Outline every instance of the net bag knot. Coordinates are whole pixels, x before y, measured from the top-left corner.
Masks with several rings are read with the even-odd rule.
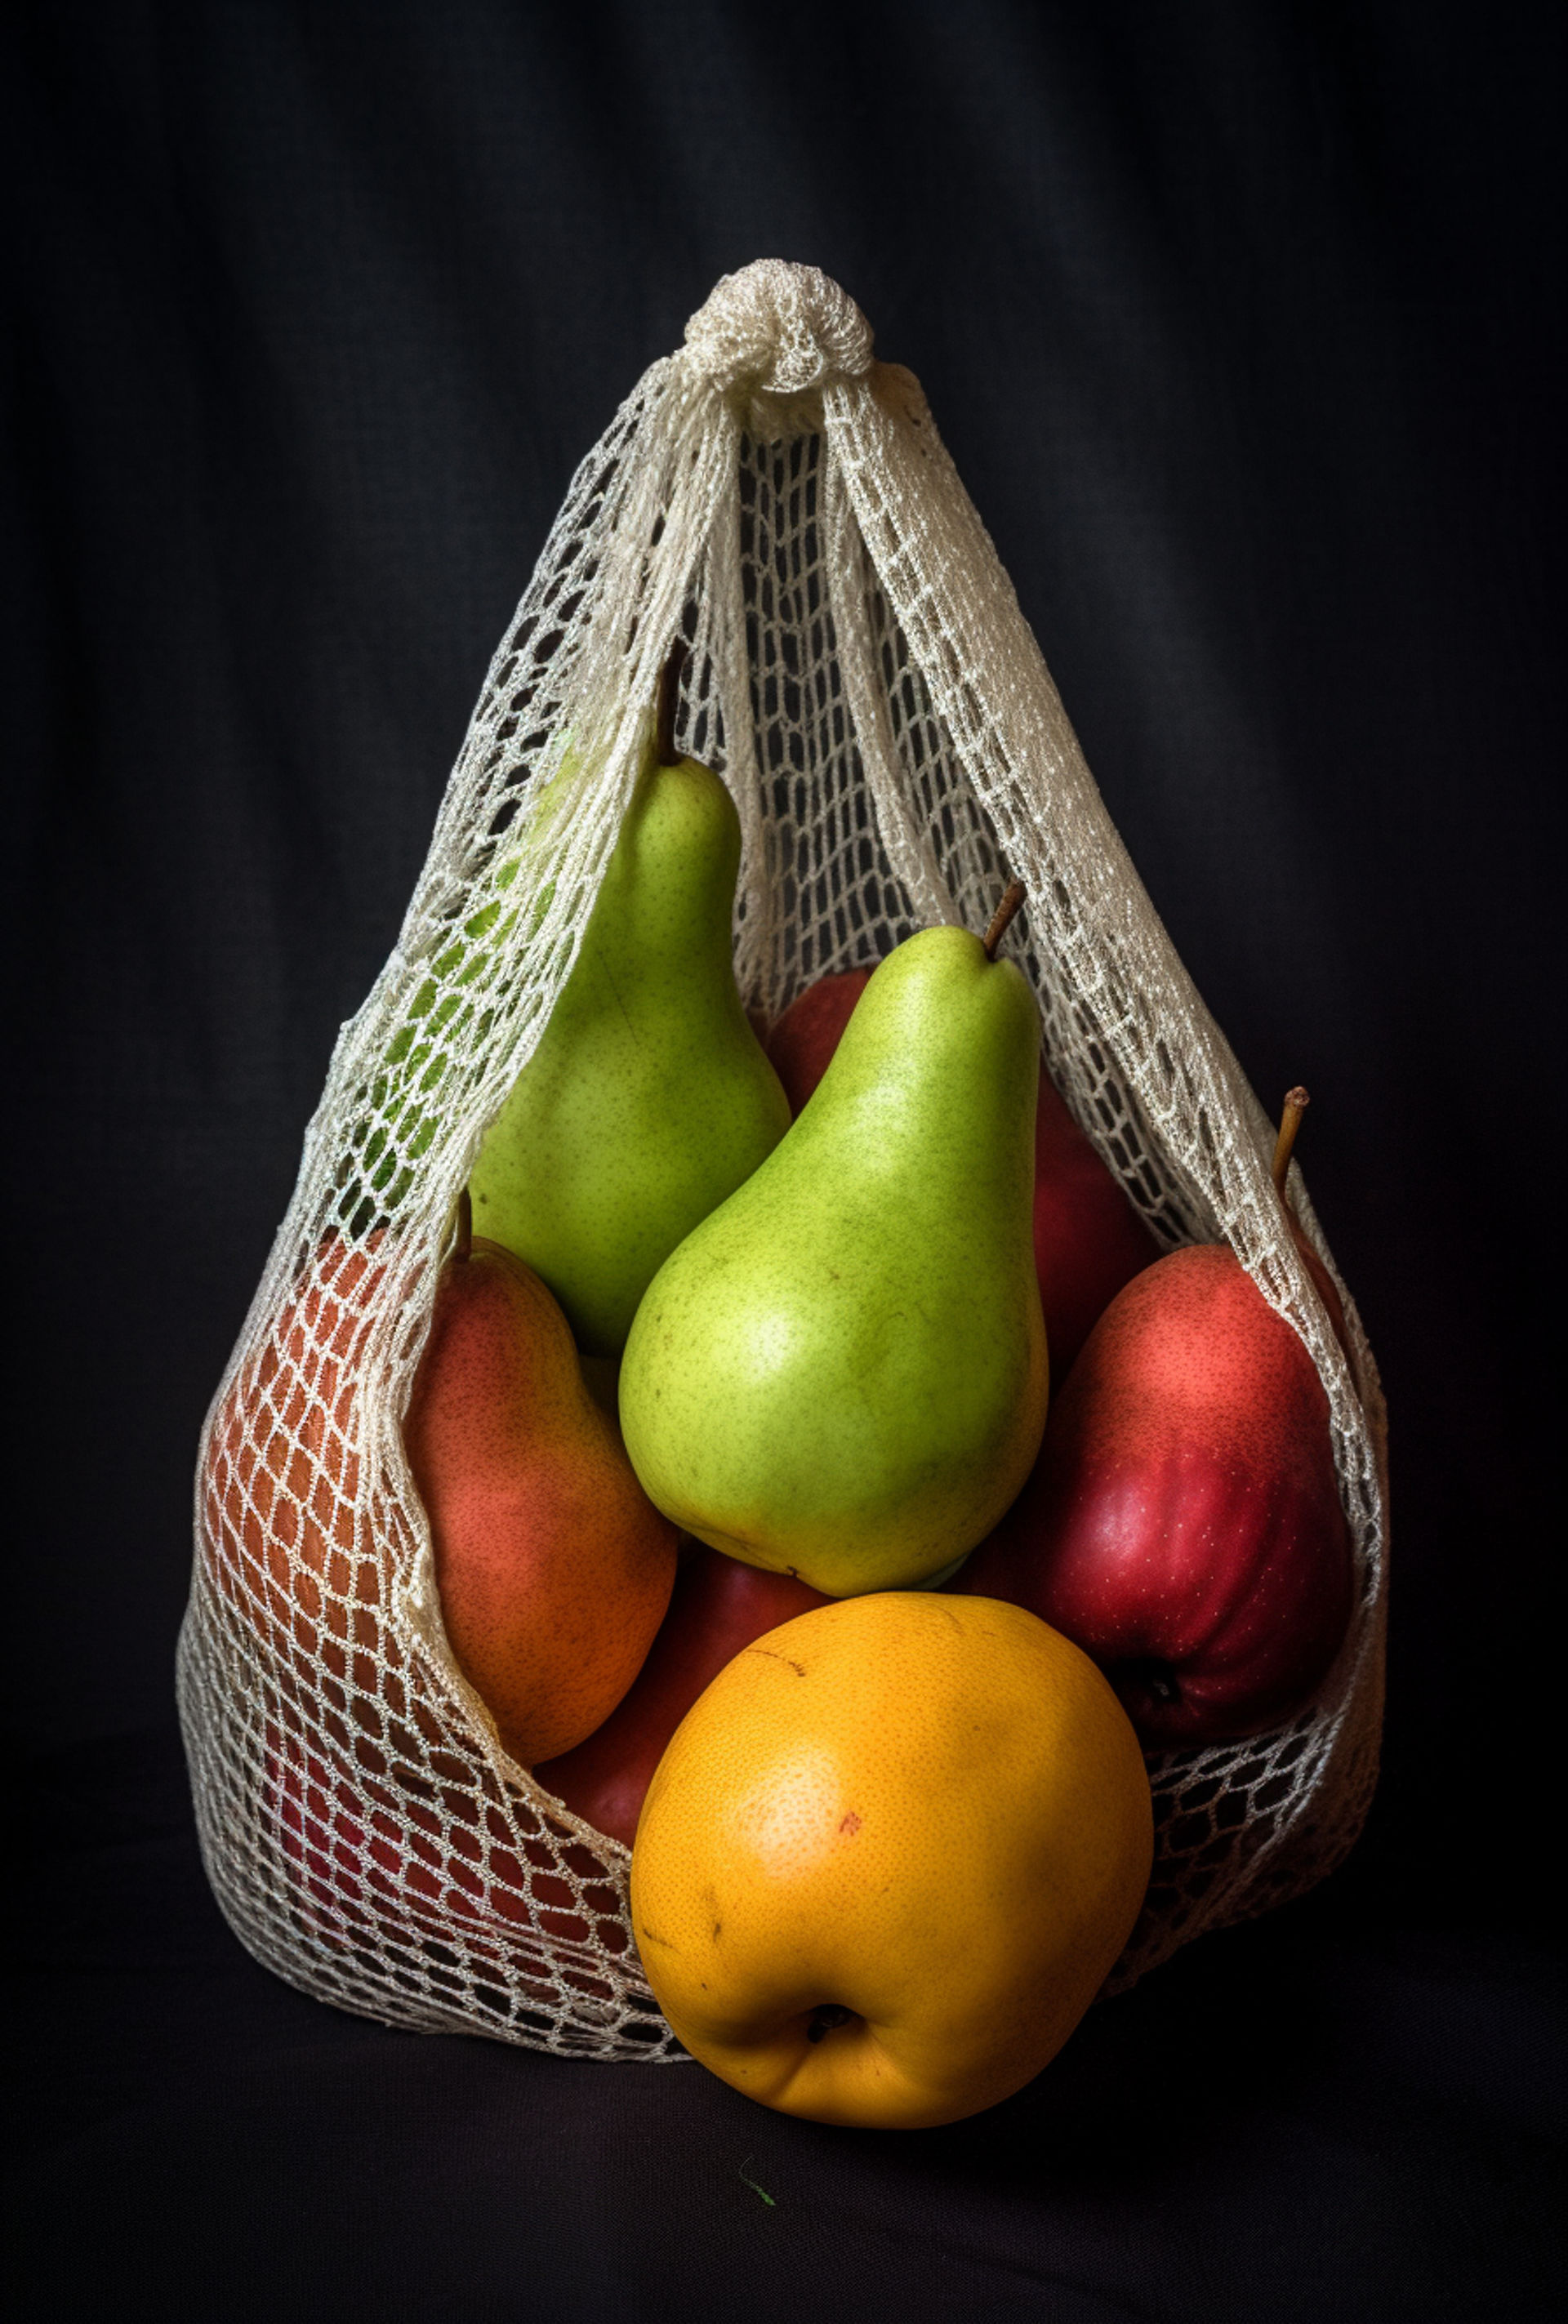
[[[767,420],[788,423],[799,399],[813,399],[816,410],[798,415],[806,425],[819,416],[823,391],[864,378],[872,364],[873,332],[853,299],[817,268],[775,259],[759,260],[722,279],[685,327],[685,360],[691,377],[742,404],[755,432],[768,433]]]

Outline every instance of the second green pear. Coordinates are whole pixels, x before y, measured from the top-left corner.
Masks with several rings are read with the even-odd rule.
[[[669,1252],[766,1158],[789,1126],[789,1102],[748,1021],[732,973],[732,920],[742,839],[735,808],[720,777],[691,759],[663,766],[649,750],[575,963],[540,1043],[487,1134],[470,1177],[475,1230],[515,1253],[543,1278],[565,1311],[585,1355],[618,1357],[644,1290]]]
[[[867,985],[822,1082],[774,1154],[664,1264],[640,1309],[622,1368],[619,1406],[628,1451],[650,1498],[681,1526],[742,1562],[793,1574],[833,1597],[919,1585],[975,1545],[1012,1502],[1034,1462],[1044,1429],[1048,1388],[1047,1348],[1032,1245],[1033,1145],[1040,1030],[1035,999],[1017,966],[991,960],[973,934],[941,927],[914,936],[887,958]]]

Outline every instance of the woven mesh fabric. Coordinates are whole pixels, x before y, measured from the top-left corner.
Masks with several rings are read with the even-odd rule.
[[[476,2032],[562,2052],[664,2060],[678,2053],[641,1975],[627,1913],[628,1851],[576,1820],[509,1758],[446,1641],[427,1526],[400,1432],[459,1195],[485,1130],[533,1049],[570,966],[635,776],[659,672],[677,635],[688,641],[677,732],[685,748],[724,774],[743,825],[734,956],[743,997],[771,1018],[823,973],[874,962],[918,927],[945,920],[983,930],[1009,874],[1027,882],[1028,901],[1004,941],[1038,995],[1047,1069],[1164,1246],[1222,1238],[1308,1347],[1324,1386],[1360,1584],[1351,1631],[1315,1706],[1273,1735],[1150,1759],[1158,1831],[1154,1883],[1111,1987],[1126,1985],[1190,1937],[1305,1889],[1334,1865],[1360,1830],[1374,1781],[1380,1725],[1386,1538],[1385,1423],[1376,1370],[1348,1293],[1349,1361],[1333,1335],[1271,1188],[1272,1129],[1186,975],[1112,827],[1006,576],[908,372],[872,362],[871,333],[851,300],[814,270],[765,261],[720,282],[677,354],[652,365],[580,468],[484,683],[397,947],[336,1050],[291,1206],[208,1421],[198,1466],[194,1580],[179,1656],[180,1705],[206,1865],[224,1913],[250,1950],[294,1984],[344,2008],[408,2027]],[[1291,1196],[1317,1251],[1333,1266],[1295,1167]]]

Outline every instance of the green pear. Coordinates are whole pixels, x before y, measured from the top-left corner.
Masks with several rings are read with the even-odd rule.
[[[628,1452],[650,1499],[682,1527],[743,1563],[790,1573],[832,1597],[910,1587],[930,1579],[980,1542],[1020,1490],[1041,1443],[1048,1392],[1047,1346],[1032,1247],[1033,1143],[1041,1029],[1026,978],[963,929],[938,927],[909,937],[872,975],[818,1088],[778,1149],[665,1261],[640,1308],[623,1363],[619,1405]]]
[[[585,1356],[618,1357],[646,1287],[668,1255],[770,1154],[790,1122],[788,1100],[748,1021],[733,976],[731,925],[742,839],[736,810],[720,777],[689,758],[665,765],[650,747],[575,963],[539,1046],[487,1134],[470,1177],[475,1230],[521,1258],[555,1294]]]

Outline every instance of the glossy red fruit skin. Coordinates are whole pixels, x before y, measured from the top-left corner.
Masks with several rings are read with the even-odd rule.
[[[1084,1648],[1108,1674],[1147,1748],[1167,1748],[1246,1736],[1276,1726],[1312,1699],[1326,1675],[1348,1628],[1353,1593],[1353,1555],[1333,1470],[1326,1396],[1301,1339],[1268,1305],[1227,1246],[1204,1244],[1167,1256],[1128,1285],[1099,1322],[1051,1415],[1039,1460],[1019,1501],[948,1586],[955,1591],[1006,1598],[1033,1611]]]
[[[650,1782],[666,1747],[688,1710],[729,1661],[763,1634],[798,1615],[832,1601],[794,1577],[749,1567],[705,1545],[683,1562],[668,1613],[634,1685],[604,1724],[576,1748],[533,1769],[536,1780],[592,1826],[631,1846]]]
[[[1124,1285],[1159,1257],[1158,1245],[1043,1071],[1037,1106],[1033,1237],[1054,1388],[1063,1380],[1099,1317]],[[797,1117],[822,1077],[872,971],[861,970],[825,978],[801,994],[774,1026],[765,1046]]]

